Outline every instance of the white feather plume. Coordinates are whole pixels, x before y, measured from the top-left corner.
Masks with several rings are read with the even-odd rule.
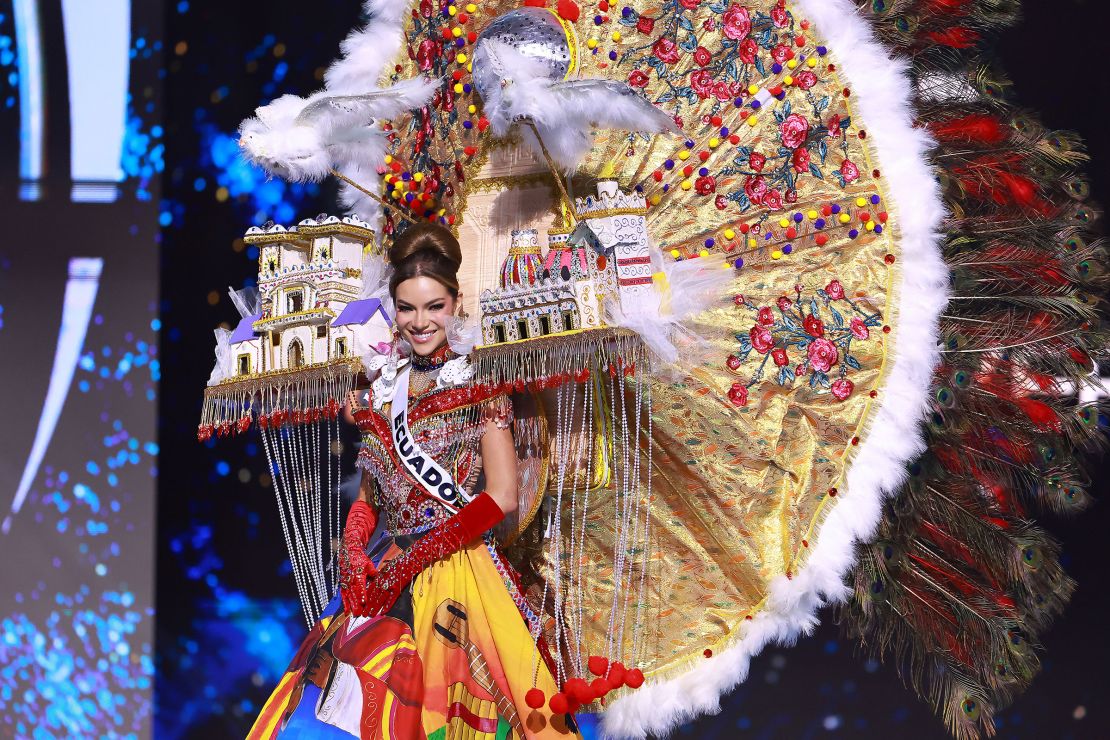
[[[232,362],[230,344],[231,331],[223,328],[218,328],[214,330],[216,340],[215,355],[215,363],[207,383],[209,387],[214,386],[230,376]]]
[[[625,82],[603,79],[557,80],[550,77],[547,65],[500,40],[492,38],[481,41],[475,53],[473,64],[491,69],[501,84],[488,92],[484,108],[493,134],[503,138],[518,121],[529,121],[534,124],[554,161],[569,172],[574,170],[592,146],[594,129],[613,129],[645,133],[681,133],[671,115],[653,105]],[[524,142],[538,154],[542,152],[531,129],[522,129]]]

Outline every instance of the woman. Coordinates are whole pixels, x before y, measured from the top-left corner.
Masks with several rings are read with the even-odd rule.
[[[541,703],[557,691],[541,642],[536,648],[537,618],[526,604],[517,575],[501,555],[489,530],[517,506],[517,470],[508,399],[472,383],[467,358],[452,352],[447,340],[448,323],[461,305],[457,274],[462,254],[457,240],[443,227],[419,223],[398,237],[387,254],[394,270],[389,286],[396,306],[396,332],[412,349],[408,359],[398,355],[398,343],[366,371],[373,379],[370,406],[351,408],[364,440],[358,463],[364,472],[359,495],[347,517],[340,558],[341,592],[311,631],[252,728],[250,738],[300,737],[431,738],[576,737],[577,733],[567,715],[554,715]],[[367,545],[381,517],[385,533],[367,553]]]

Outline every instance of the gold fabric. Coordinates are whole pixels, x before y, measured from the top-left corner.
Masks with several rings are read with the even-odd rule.
[[[835,70],[836,48],[820,55],[821,31],[772,0],[748,0],[739,4],[630,2],[611,7],[609,21],[596,27],[591,5],[574,25],[580,52],[579,75],[641,83],[646,98],[679,117],[689,148],[681,137],[602,131],[571,184],[578,195],[588,192],[593,179],[617,179],[624,190],[640,185],[651,203],[647,218],[650,236],[668,254],[743,261],[733,291],[747,299],[739,306],[728,297],[697,322],[712,350],[679,381],[652,382],[652,535],[649,552],[636,554],[636,568],[647,566],[645,602],[639,605],[645,636],[634,661],[650,675],[677,671],[708,649],[718,651],[742,634],[745,618],[757,614],[773,579],[796,572],[821,535],[821,521],[837,503],[857,439],[865,436],[897,330],[899,223],[866,137],[866,122],[855,117],[846,83]],[[480,130],[481,101],[475,92],[453,95],[457,121],[436,113],[437,134],[427,143],[432,161],[461,163],[465,180],[444,172],[455,192],[437,205],[456,215],[464,249],[464,293],[470,302],[497,281],[497,268],[509,245],[509,228],[563,226],[558,199],[541,160]],[[777,315],[776,302],[784,297],[807,313],[814,305],[831,333],[837,308],[845,325],[854,317],[873,317],[865,338],[851,341],[851,355],[858,367],[847,368],[847,351],[839,352],[824,381],[811,386],[812,368],[783,385],[776,381],[777,368],[760,351],[750,351],[733,370],[728,365],[766,306]],[[586,536],[588,586],[569,596],[586,614],[583,654],[598,654],[610,632],[614,518],[612,488],[601,488],[592,496]],[[486,20],[519,5],[506,1],[481,3],[465,30],[479,31]],[[419,159],[409,156],[418,127],[398,131],[395,152],[406,168]],[[759,39],[759,64],[736,64],[735,50],[749,39]],[[654,22],[649,32],[619,22],[624,5]],[[757,112],[747,86],[786,93],[782,102],[770,96]],[[797,64],[774,73],[771,61],[787,47]],[[836,399],[831,386],[841,378],[854,384],[846,398]],[[806,119],[806,135],[800,144],[785,146],[801,123],[792,113]],[[807,351],[787,346],[792,371],[805,360]],[[714,178],[709,192],[698,194],[702,167]],[[415,62],[406,55],[399,59],[403,77],[417,72]],[[824,300],[834,280],[844,289],[845,299]],[[411,45],[423,39],[414,20],[407,26]],[[654,48],[663,36],[690,48]],[[630,653],[634,628],[626,624],[624,658]],[[506,215],[506,203],[521,203],[522,216]],[[746,9],[749,29],[741,41],[744,20],[734,6]],[[751,155],[766,157],[762,176]],[[747,399],[740,399],[733,383],[747,387]],[[564,511],[563,533],[575,530]]]

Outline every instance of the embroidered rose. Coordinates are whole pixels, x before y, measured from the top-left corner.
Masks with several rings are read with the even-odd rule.
[[[842,401],[848,398],[852,393],[854,389],[854,384],[849,380],[845,378],[839,378],[831,384],[830,389],[831,393],[837,400]]]
[[[775,323],[775,319],[771,307],[762,307],[758,310],[757,317],[757,322],[763,326],[771,326]]]
[[[752,170],[758,172],[762,171],[766,163],[766,157],[758,152],[751,152],[749,159],[749,164]]]
[[[810,157],[808,151],[803,148],[797,148],[792,155],[792,164],[795,171],[800,173],[809,171]]]
[[[790,299],[784,296],[777,299],[777,305],[780,310],[785,311],[789,310],[792,307],[792,303]]]
[[[712,18],[707,18],[703,23],[703,28],[708,31],[713,31],[716,27],[716,21]]]
[[[667,37],[660,37],[652,46],[652,54],[665,63],[672,64],[678,61],[679,57],[679,53],[677,45],[673,40]]]
[[[727,199],[722,195],[717,195],[714,200],[715,207],[719,210],[724,210],[727,206]]]
[[[844,159],[840,168],[840,172],[846,183],[849,183],[859,178],[859,172],[858,168],[854,163],[847,159]]]
[[[721,101],[726,101],[734,99],[738,93],[738,86],[724,82],[716,82],[713,86],[713,93],[716,98]]]
[[[789,358],[784,348],[774,348],[771,353],[772,358],[775,364],[780,367],[786,366],[789,362]]]
[[[707,98],[712,94],[714,81],[712,71],[705,69],[700,69],[693,72],[690,76],[690,85],[694,92],[701,98]]]
[[[837,114],[830,118],[827,124],[828,132],[830,136],[838,136],[841,128],[841,120],[839,114]]]
[[[772,48],[770,53],[772,58],[776,62],[780,64],[784,63],[788,59],[790,52],[789,48],[784,44],[778,44]]]
[[[723,28],[723,34],[728,38],[736,40],[741,40],[747,37],[751,29],[751,23],[748,9],[742,5],[731,4],[722,16],[721,21]]]
[[[863,320],[858,317],[854,317],[850,323],[850,329],[854,338],[861,340],[865,340],[869,338],[869,329],[866,325]]]
[[[731,370],[737,370],[741,364],[741,360],[737,356],[733,355],[729,355],[726,360],[727,367]]]
[[[825,288],[825,291],[830,299],[835,300],[843,299],[845,295],[843,287],[839,280],[834,279],[827,284]]]
[[[645,34],[649,34],[653,31],[655,19],[645,16],[640,16],[637,22],[636,27],[639,32]]]
[[[698,194],[703,196],[708,195],[714,191],[716,186],[715,179],[713,176],[700,176],[695,182],[695,189]]]
[[[758,53],[758,46],[754,39],[748,37],[740,45],[738,49],[738,55],[742,63],[747,64],[754,64]]]
[[[780,210],[783,206],[782,195],[778,189],[768,190],[763,199],[762,204],[771,210]]]
[[[796,366],[795,370],[795,374],[797,377],[801,377],[805,375],[807,371],[807,366],[803,363]]]
[[[815,370],[823,372],[828,372],[832,365],[836,363],[838,359],[838,351],[835,345],[827,339],[821,338],[817,338],[810,343],[807,352],[807,356],[810,363]]]
[[[773,22],[776,27],[782,28],[787,26],[789,22],[789,16],[782,1],[780,3],[771,9],[770,14]]]
[[[645,87],[647,84],[649,79],[647,74],[642,71],[637,69],[632,71],[629,76],[628,81],[629,85],[633,87]]]
[[[742,294],[736,294],[733,299],[735,306],[741,306],[745,305],[745,296]]]
[[[748,388],[739,383],[734,383],[728,394],[729,400],[735,405],[741,407],[746,406],[748,402]]]
[[[679,0],[679,4],[684,8],[688,10],[693,10],[697,8],[700,3],[700,0]]]
[[[755,204],[761,204],[767,192],[768,188],[763,176],[758,175],[747,177],[744,182],[744,189],[745,193],[751,202]]]
[[[418,67],[421,71],[427,71],[432,68],[435,60],[439,55],[440,45],[438,42],[426,38],[419,45],[416,52],[416,59]]]
[[[807,119],[799,113],[791,113],[780,125],[780,133],[783,146],[789,149],[794,149],[802,145],[805,140],[809,130],[809,124]]]
[[[801,72],[794,76],[794,85],[804,90],[809,90],[816,84],[817,80],[816,74],[807,70]]]
[[[824,329],[823,322],[813,314],[806,316],[803,323],[805,331],[812,336],[817,337],[824,337]]]
[[[710,52],[704,47],[698,46],[694,53],[694,60],[698,65],[703,67],[710,63],[712,56]]]
[[[749,334],[753,347],[761,354],[767,354],[773,346],[774,342],[773,336],[767,328],[758,325],[751,328]]]
[[[795,203],[797,200],[797,190],[793,188],[789,188],[786,192],[784,199],[786,203]]]

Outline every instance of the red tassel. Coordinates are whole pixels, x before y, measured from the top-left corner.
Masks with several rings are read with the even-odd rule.
[[[925,36],[937,44],[959,49],[970,48],[981,38],[979,33],[969,28],[956,26],[940,32],[930,32]]]
[[[979,114],[973,114],[965,117],[953,119],[942,123],[933,123],[929,128],[937,138],[942,140],[963,141],[984,144],[998,144],[1007,138],[1008,133],[997,119],[990,116]]]

